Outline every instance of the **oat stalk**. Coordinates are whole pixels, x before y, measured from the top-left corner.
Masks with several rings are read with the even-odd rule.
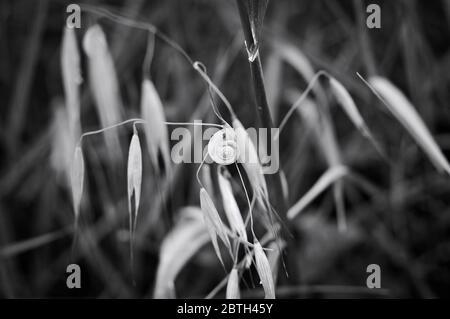
[[[260,128],[270,129],[275,127],[273,123],[267,99],[263,76],[263,71],[259,53],[260,39],[255,38],[261,35],[257,34],[253,31],[250,10],[251,5],[245,0],[236,0],[240,16],[241,23],[245,39],[246,46],[249,57],[249,63],[251,74],[251,83],[253,87],[255,106],[260,122]],[[267,175],[270,185],[269,196],[272,201],[277,212],[284,222],[286,219],[286,205],[282,191],[282,185],[280,176],[277,170],[276,174]],[[267,154],[271,152],[270,146],[274,144],[274,139],[269,133],[266,143],[268,149]],[[261,16],[258,17],[262,20]],[[262,25],[258,27],[262,28]]]

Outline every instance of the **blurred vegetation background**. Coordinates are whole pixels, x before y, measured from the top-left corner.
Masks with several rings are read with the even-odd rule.
[[[279,276],[279,298],[318,297],[450,297],[450,181],[448,176],[439,174],[406,132],[356,76],[356,72],[367,75],[374,71],[388,78],[400,88],[415,106],[448,158],[450,151],[450,1],[399,0],[395,1],[329,1],[284,0],[269,2],[264,25],[261,52],[269,103],[277,124],[291,105],[293,92],[302,92],[308,84],[279,55],[280,42],[301,50],[316,71],[326,70],[344,84],[351,94],[371,130],[392,161],[387,163],[356,130],[342,111],[331,102],[332,123],[344,163],[366,180],[368,192],[350,183],[344,187],[348,228],[346,232],[338,232],[332,191],[325,192],[303,213],[292,222],[299,235],[291,245],[289,260],[296,268],[294,277]],[[130,279],[126,182],[126,156],[132,129],[128,126],[118,130],[123,156],[109,158],[101,135],[88,140],[84,151],[87,168],[82,215],[83,229],[75,257],[82,270],[82,289],[66,289],[66,266],[73,261],[71,254],[73,215],[70,193],[61,165],[65,157],[73,154],[58,137],[64,136],[65,126],[58,122],[58,110],[64,102],[60,62],[61,40],[69,1],[5,0],[0,5],[0,297],[151,297],[161,242],[173,224],[181,207],[199,204],[194,164],[177,165],[172,183],[161,185],[145,157],[142,196],[136,250],[136,287]],[[108,9],[130,18],[154,24],[184,48],[193,59],[203,62],[212,77],[232,103],[244,125],[251,127],[256,119],[251,91],[248,63],[236,3],[228,0],[193,0],[157,1],[130,0],[126,1],[89,1],[90,5]],[[151,70],[151,77],[164,104],[168,121],[214,120],[203,81],[178,53],[157,39]],[[79,46],[85,30],[94,23],[99,23],[105,32],[119,79],[123,119],[138,116],[142,67],[147,44],[147,33],[83,12],[81,29],[76,30]],[[310,188],[328,166],[302,118],[294,114],[281,138],[281,159],[289,190],[289,204],[293,204]],[[184,268],[176,282],[177,297],[203,297],[221,281],[225,275],[209,243]],[[81,124],[83,131],[101,128],[86,77],[86,57],[82,53]],[[373,263],[381,265],[383,292],[366,291],[366,266]],[[365,8],[370,2],[381,5],[381,29],[366,29]],[[242,295],[255,298],[260,291],[248,290]]]

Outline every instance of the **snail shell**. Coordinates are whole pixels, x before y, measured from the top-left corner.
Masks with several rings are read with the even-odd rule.
[[[222,165],[229,165],[233,163],[237,160],[239,154],[236,139],[236,134],[232,128],[224,128],[213,135],[209,141],[208,146],[208,153],[212,160],[216,163]]]

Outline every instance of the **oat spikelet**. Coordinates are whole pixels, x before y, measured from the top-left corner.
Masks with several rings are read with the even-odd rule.
[[[69,129],[70,125],[70,122],[67,108],[64,108],[62,104],[58,103],[56,106],[52,126],[52,147],[50,160],[53,168],[59,176],[64,177],[64,181],[70,189],[70,184],[74,151],[79,137],[75,136],[73,131]]]
[[[204,216],[204,222],[210,238],[212,244],[215,252],[219,260],[223,267],[225,267],[218,242],[217,235],[214,225],[210,218],[205,215]]]
[[[281,259],[281,251],[286,247],[286,243],[282,240],[280,239],[278,242],[274,241],[270,243],[268,247],[269,251],[267,252],[267,256],[269,263],[270,267],[272,271],[273,280],[275,284],[276,285],[278,277],[278,272],[279,266]]]
[[[287,215],[289,219],[292,219],[305,209],[312,201],[328,187],[332,184],[336,182],[348,173],[348,169],[344,166],[335,166],[328,169],[310,189],[300,200],[289,209]]]
[[[80,134],[80,109],[79,86],[82,82],[82,78],[80,68],[80,59],[78,47],[74,29],[65,27],[64,29],[61,53],[61,63],[62,75],[65,97],[65,104],[68,111],[69,123],[69,128],[72,133],[72,135],[78,138]]]
[[[162,242],[160,250],[159,262],[156,274],[156,281],[154,291],[154,298],[169,298],[174,297],[174,283],[177,276],[180,271],[184,266],[199,249],[209,241],[209,237],[202,219],[202,213],[199,207],[186,207],[181,210],[180,214],[181,218],[177,221],[176,225],[167,235]]]
[[[272,273],[269,262],[265,254],[261,245],[258,241],[255,241],[254,246],[255,257],[256,265],[257,272],[260,278],[265,294],[265,299],[275,299],[275,288]]]
[[[139,137],[138,136],[137,131],[135,131],[132,137],[129,149],[128,160],[127,172],[128,186],[128,199],[129,215],[133,214],[132,209],[132,203],[131,201],[134,193],[134,218],[136,219],[138,212],[139,205],[141,192],[142,172],[142,155]]]
[[[147,123],[144,125],[149,154],[152,160],[153,165],[156,170],[159,171],[159,163],[158,159],[160,153],[164,161],[165,170],[170,170],[170,157],[168,141],[168,132],[165,123],[166,119],[162,102],[151,80],[145,78],[142,84],[141,101],[141,113],[142,117]]]
[[[363,135],[367,136],[368,132],[368,128],[359,111],[356,106],[355,102],[349,93],[341,83],[331,76],[329,79],[330,87],[335,97],[350,119],[357,128],[357,129],[361,131]]]
[[[75,215],[75,220],[78,219],[81,201],[83,191],[84,177],[84,171],[85,169],[83,156],[82,151],[80,146],[77,146],[75,149],[73,162],[72,164],[71,185],[74,211]]]
[[[442,172],[443,170],[450,175],[450,165],[425,124],[414,107],[398,88],[393,85],[390,81],[382,77],[374,76],[369,79],[369,86],[373,91],[387,107],[390,111],[411,135],[427,155],[437,169]]]
[[[219,248],[217,241],[217,235],[229,250],[231,253],[231,247],[226,231],[225,227],[215,206],[212,200],[207,192],[204,188],[200,188],[200,200],[201,208],[203,212],[206,225],[212,241],[215,251],[219,258],[222,264],[223,263]]]
[[[224,209],[229,223],[232,230],[240,237],[245,241],[247,241],[247,235],[245,225],[237,203],[233,194],[231,185],[228,179],[223,176],[221,172],[218,175],[218,181],[221,194],[223,202]]]
[[[232,122],[233,127],[236,133],[236,137],[238,149],[238,160],[243,166],[246,172],[247,176],[250,181],[255,193],[260,201],[262,196],[268,199],[268,193],[267,186],[260,163],[257,151],[247,132],[240,121],[235,117]]]
[[[94,25],[89,28],[83,38],[83,47],[88,57],[88,65],[90,85],[101,124],[104,127],[116,124],[121,121],[121,113],[122,103],[119,90],[118,80],[112,57],[109,50],[105,35],[99,25]],[[119,151],[120,147],[117,131],[111,131],[104,136],[109,149],[114,156],[120,155]]]
[[[370,131],[368,127],[360,113],[353,99],[349,93],[342,84],[333,77],[329,77],[330,87],[336,99],[354,125],[360,132],[364,137],[368,139],[379,153],[384,157],[384,153],[381,149],[373,136]]]
[[[240,299],[239,280],[238,270],[235,268],[233,268],[228,277],[227,287],[226,292],[226,299]]]

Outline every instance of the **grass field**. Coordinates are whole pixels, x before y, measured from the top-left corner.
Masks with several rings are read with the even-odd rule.
[[[342,1],[268,1],[242,0],[187,0],[161,1],[125,0],[81,2],[81,28],[66,28],[69,1],[0,1],[0,298],[88,297],[93,298],[366,298],[450,297],[450,166],[447,160],[450,154],[450,0]],[[196,140],[207,127],[226,131],[199,145],[209,150],[209,161],[181,164],[174,162],[175,132],[182,126]],[[256,152],[279,145],[279,169],[272,174],[262,174],[267,168]],[[242,128],[281,128],[276,135],[259,141],[254,150]],[[381,6],[381,29],[366,27],[367,7],[371,2]],[[81,289],[67,289],[67,265],[75,263],[81,267]],[[381,289],[368,289],[366,283],[369,264],[381,266]]]

